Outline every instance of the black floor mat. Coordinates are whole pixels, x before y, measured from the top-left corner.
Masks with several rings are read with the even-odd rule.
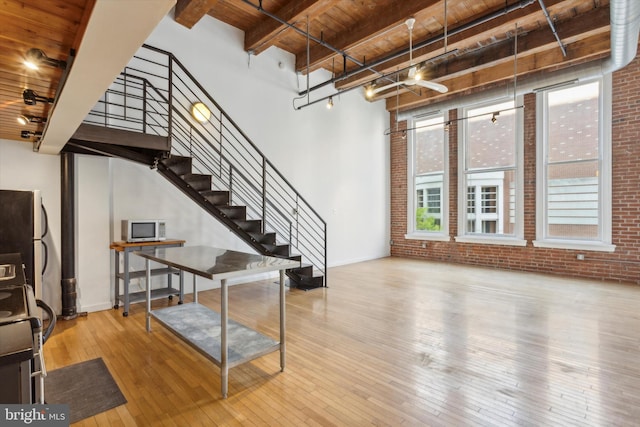
[[[98,358],[50,371],[45,379],[45,401],[49,404],[68,404],[70,409],[70,422],[73,423],[126,403],[126,400],[102,359]]]

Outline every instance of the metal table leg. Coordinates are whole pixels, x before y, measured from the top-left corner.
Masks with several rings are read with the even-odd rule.
[[[147,332],[151,332],[151,285],[150,287],[151,279],[151,273],[150,260],[146,259],[145,258],[146,278],[145,284],[146,300],[146,328]]]
[[[222,279],[221,282],[221,387],[222,397],[226,400],[228,391],[228,346],[227,337],[228,315],[227,309],[228,307],[228,291],[226,279]]]
[[[124,281],[123,279],[124,285],[124,305],[123,316],[126,317],[128,316],[130,300],[129,295],[130,275],[129,260],[130,252],[131,252],[129,248],[125,248],[124,251]]]
[[[115,288],[115,295],[113,308],[118,310],[119,306],[119,280],[120,282],[119,273],[119,264],[120,252],[117,250],[115,250],[115,264],[114,268]]]
[[[284,371],[286,362],[286,326],[285,299],[285,270],[280,270],[280,292],[279,296],[280,318],[280,360],[281,372]]]

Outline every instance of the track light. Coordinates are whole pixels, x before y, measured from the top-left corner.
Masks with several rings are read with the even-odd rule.
[[[20,125],[26,125],[30,123],[35,123],[39,124],[48,122],[47,121],[47,119],[42,117],[27,115],[21,115],[17,117],[17,120]]]
[[[21,138],[26,139],[28,139],[32,137],[40,137],[42,136],[42,132],[35,132],[26,130],[22,130],[24,131],[21,131]]]
[[[23,92],[23,97],[25,105],[36,105],[38,101],[40,102],[53,103],[55,98],[51,98],[40,96],[34,91],[30,89],[25,89]]]
[[[211,116],[211,112],[205,104],[201,102],[197,102],[191,105],[191,114],[194,119],[201,123],[205,123],[208,122]]]
[[[334,105],[332,96],[330,97],[329,98],[326,106],[327,108],[328,109],[332,109],[333,105]]]
[[[66,69],[67,65],[66,61],[62,60],[58,60],[48,57],[42,50],[35,48],[27,50],[24,63],[28,68],[36,70],[42,64],[56,68]]]

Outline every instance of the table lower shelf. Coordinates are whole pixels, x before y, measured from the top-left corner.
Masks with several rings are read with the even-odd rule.
[[[195,349],[214,362],[217,366],[221,366],[221,319],[220,314],[198,303],[190,303],[150,311],[153,317]],[[229,368],[236,366],[280,349],[280,343],[256,331],[229,319],[227,332],[228,352],[227,364]]]

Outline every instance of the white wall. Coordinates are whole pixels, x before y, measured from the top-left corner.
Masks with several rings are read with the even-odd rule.
[[[333,266],[386,256],[389,252],[389,189],[389,152],[388,137],[383,134],[390,120],[383,102],[371,103],[365,100],[362,91],[355,90],[334,99],[335,107],[329,111],[320,103],[298,110],[293,109],[292,102],[298,91],[306,87],[306,78],[293,72],[295,57],[274,47],[257,56],[249,56],[243,49],[243,32],[205,15],[191,30],[181,26],[168,16],[158,26],[146,43],[173,53],[204,87],[249,137],[328,223],[328,265]],[[312,82],[327,79],[327,73],[316,73]],[[331,86],[318,91],[320,96],[334,92]],[[304,104],[301,99],[296,105]]]
[[[190,31],[166,17],[145,43],[173,53],[272,162],[328,223],[328,266],[333,266],[382,257],[389,255],[389,154],[388,137],[383,134],[389,119],[383,103],[368,103],[359,90],[334,98],[335,106],[330,112],[321,103],[297,111],[292,106],[292,100],[307,81],[293,71],[294,57],[275,48],[250,59],[243,49],[243,33],[207,16]],[[161,218],[167,220],[169,237],[186,239],[188,245],[204,244],[239,250],[250,250],[247,246],[170,184],[161,175],[145,166],[122,160],[88,156],[76,156],[77,182],[77,274],[80,311],[92,311],[111,308],[114,283],[112,271],[114,256],[108,248],[111,241],[120,239],[120,220],[124,218]],[[7,141],[1,147],[22,160],[37,164],[43,168],[33,183],[52,186],[51,190],[59,213],[59,157],[34,154],[21,147],[26,145]],[[18,171],[17,186],[27,177],[12,160],[9,175]],[[4,171],[0,170],[0,187],[6,187]],[[312,77],[317,81],[326,78],[326,73],[317,73]],[[136,291],[142,284],[135,280],[131,287]],[[203,288],[212,287],[215,283],[204,283]],[[54,233],[59,240],[59,224]],[[49,183],[49,174],[56,179]]]

